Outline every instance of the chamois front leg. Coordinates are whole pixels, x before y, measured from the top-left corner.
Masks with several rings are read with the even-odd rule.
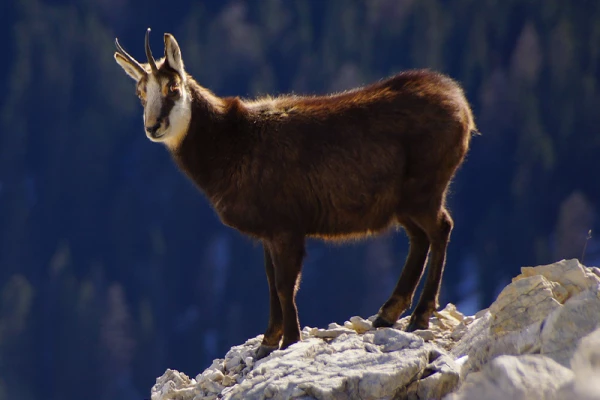
[[[283,337],[280,349],[284,349],[300,340],[300,328],[297,309],[295,299],[300,279],[302,264],[305,253],[305,248],[304,237],[300,235],[285,234],[287,235],[280,235],[275,238],[268,241],[268,248],[272,257],[274,271],[275,287],[281,308],[283,320]]]
[[[275,273],[271,253],[266,243],[263,243],[265,268],[269,287],[270,299],[270,310],[268,326],[265,332],[263,340],[257,351],[256,358],[259,359],[263,358],[279,347],[279,343],[283,335],[283,318],[282,311],[275,283]]]

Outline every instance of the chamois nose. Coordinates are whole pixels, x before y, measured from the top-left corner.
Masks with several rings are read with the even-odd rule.
[[[159,122],[154,125],[150,127],[146,127],[146,131],[153,136],[155,136],[156,133],[159,128],[160,128],[161,124],[160,122]]]

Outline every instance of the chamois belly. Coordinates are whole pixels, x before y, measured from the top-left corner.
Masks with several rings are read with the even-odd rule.
[[[373,234],[387,229],[397,223],[396,217],[402,195],[403,167],[403,157],[397,152],[390,156],[377,159],[372,155],[378,153],[373,151],[367,153],[357,160],[345,160],[341,162],[328,163],[327,168],[317,170],[313,176],[309,175],[304,182],[305,186],[310,188],[304,211],[308,217],[305,221],[306,235],[330,239],[356,237]]]
[[[253,237],[266,238],[284,232],[293,232],[308,236],[330,239],[344,239],[365,236],[379,232],[397,224],[396,216],[397,200],[390,191],[365,194],[356,193],[355,197],[345,197],[333,191],[325,192],[315,197],[305,193],[297,193],[286,196],[279,195],[269,196],[251,196],[240,199],[221,200],[214,208],[224,224]]]
[[[329,203],[318,203],[325,206],[320,209],[315,209],[307,229],[306,235],[328,239],[337,239],[356,238],[377,233],[387,229],[397,224],[396,216],[397,200],[391,193],[380,192],[366,195],[357,193],[357,198],[340,199]]]

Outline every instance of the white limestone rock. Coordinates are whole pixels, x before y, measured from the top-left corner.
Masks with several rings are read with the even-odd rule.
[[[359,398],[372,399],[390,397],[417,378],[428,364],[429,350],[423,346],[423,340],[415,335],[387,328],[362,335],[344,333],[329,342],[317,337],[311,337],[282,351],[275,351],[269,356],[251,365],[246,361],[260,342],[260,336],[230,350],[223,360],[215,360],[214,364],[192,381],[184,375],[170,370],[158,380],[152,391],[152,400],[163,400],[175,398],[186,400],[198,400],[218,397],[224,399],[259,399],[270,398],[277,399],[300,398],[334,399],[349,395]]]
[[[483,399],[492,400],[529,400],[533,399],[546,400],[558,400],[555,396],[562,386],[568,384],[573,378],[573,372],[547,357],[539,355],[530,355],[512,356],[504,355],[495,358],[482,368],[481,372],[475,372],[469,375],[458,391],[445,397],[445,400],[479,400]]]
[[[532,276],[539,275],[543,276],[550,281],[558,283],[567,290],[569,298],[585,290],[593,289],[600,284],[600,275],[595,271],[599,268],[586,268],[576,259],[570,260],[562,260],[552,264],[533,267],[525,267],[521,268],[521,274],[513,279],[516,280]]]
[[[422,348],[424,343],[423,339],[411,333],[408,333],[391,328],[381,328],[376,331],[373,336],[372,343],[381,346],[381,351],[386,353],[388,352],[392,352],[408,348],[413,349]],[[370,338],[365,338],[365,340],[370,340]]]
[[[368,320],[366,320],[358,316],[354,316],[350,318],[348,328],[353,329],[358,333],[364,333],[374,329],[372,326],[372,322]]]
[[[357,333],[352,329],[350,329],[343,327],[335,327],[337,328],[324,329],[312,328],[309,332],[312,336],[320,338],[336,338],[343,334],[353,334]]]
[[[600,280],[591,270],[582,266],[575,260],[564,260],[553,264],[532,268],[527,266],[501,293],[488,310],[483,310],[475,316],[475,320],[467,327],[459,326],[453,331],[454,339],[461,337],[450,352],[455,358],[469,356],[461,371],[461,377],[476,371],[497,355],[545,354],[566,366],[575,349],[578,340],[597,326],[600,317],[598,298],[591,292],[597,292],[597,284]],[[583,296],[586,300],[581,300],[578,296]]]
[[[182,400],[190,400],[194,399],[196,393],[195,380],[191,379],[186,375],[175,370],[167,369],[167,371],[159,378],[157,380],[151,391],[151,400],[179,398]]]
[[[399,397],[411,400],[426,399],[440,399],[447,394],[455,390],[458,386],[460,378],[460,367],[449,354],[433,349],[430,353],[430,358],[431,362],[427,365],[420,378],[412,382]]]
[[[596,288],[579,293],[579,294],[569,299],[561,308],[551,313],[546,320],[541,333],[541,353],[550,357],[564,366],[568,366],[580,339],[597,328],[600,323],[600,292]]]
[[[464,316],[451,303],[431,317],[429,329],[410,333],[404,332],[409,320],[408,316],[397,321],[392,328],[372,329],[373,316],[364,319],[355,315],[342,325],[332,323],[325,329],[305,327],[302,331],[302,341],[282,351],[278,349],[262,360],[255,360],[255,352],[262,339],[261,335],[231,349],[224,358],[215,360],[210,367],[192,379],[177,371],[167,370],[152,389],[151,400],[276,399],[423,399],[509,399],[538,399],[600,400],[600,269],[583,267],[575,260],[563,260],[553,264],[536,267],[525,267],[502,292],[491,306],[473,316]]]
[[[541,345],[540,333],[541,329],[541,322],[537,322],[519,331],[516,331],[501,335],[494,334],[490,332],[490,328],[492,315],[488,310],[483,315],[474,322],[451,351],[452,356],[456,359],[466,357],[461,368],[461,377],[463,378],[470,373],[478,371],[491,360],[496,356],[503,355],[536,354],[540,353]]]
[[[353,393],[358,398],[381,398],[393,395],[398,389],[403,387],[422,371],[427,363],[427,350],[415,345],[415,341],[405,341],[405,347],[398,346],[398,341],[393,341],[394,350],[373,352],[365,350],[365,340],[357,335],[342,335],[330,343],[314,338],[298,343],[283,351],[276,351],[270,356],[256,363],[253,371],[249,373],[241,384],[224,394],[223,399],[260,399],[264,398],[283,399],[305,397],[321,399],[335,399],[347,393]],[[383,347],[389,344],[386,340],[375,340],[376,346]],[[398,338],[391,334],[390,338]]]
[[[540,274],[515,280],[503,289],[496,301],[489,307],[492,318],[490,329],[492,334],[501,335],[514,331],[518,331],[536,322],[540,322],[551,312],[560,307],[561,303],[569,296],[567,290],[557,283],[550,281]]]
[[[565,385],[557,395],[557,399],[561,399],[600,400],[600,327],[581,340],[573,357],[570,362],[571,368],[574,374],[574,380],[567,385]]]

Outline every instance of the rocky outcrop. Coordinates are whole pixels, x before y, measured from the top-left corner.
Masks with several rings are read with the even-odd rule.
[[[372,329],[371,323],[374,318],[364,319],[355,316],[341,325],[331,323],[327,330],[307,327],[302,332],[303,340],[283,351],[276,351],[262,360],[255,361],[254,354],[263,336],[259,336],[231,349],[224,358],[215,360],[211,366],[193,379],[180,372],[168,370],[152,388],[152,400],[179,399],[183,400],[220,399],[445,399],[455,400],[488,399],[600,399],[600,269],[583,267],[577,260],[565,260],[550,265],[524,268],[502,292],[491,306],[473,316],[463,316],[451,303],[431,318],[429,330],[405,333],[408,318],[401,319],[391,328]]]

